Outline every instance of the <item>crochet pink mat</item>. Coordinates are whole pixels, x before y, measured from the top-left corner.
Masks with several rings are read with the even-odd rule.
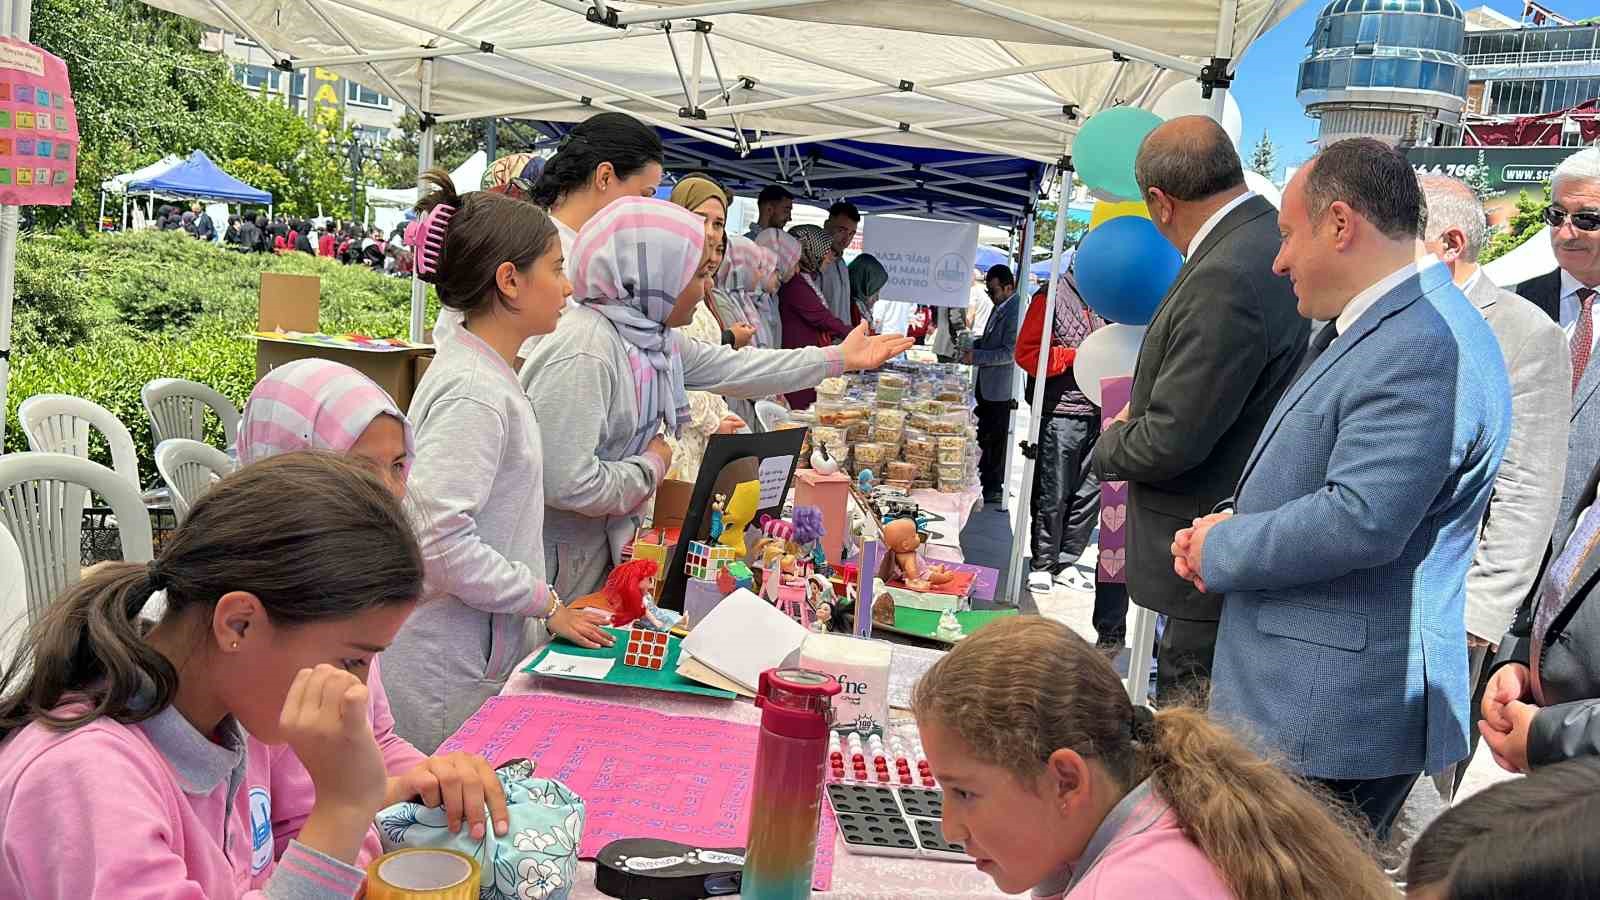
[[[561,781],[585,800],[587,814],[579,857],[592,860],[607,843],[626,836],[659,838],[710,848],[734,847],[746,845],[758,727],[704,717],[671,715],[606,702],[542,695],[493,697],[438,749],[440,753],[459,751],[481,754],[495,765],[525,756],[534,762],[537,776]],[[829,804],[823,802],[812,888],[827,891],[832,879],[836,827]]]

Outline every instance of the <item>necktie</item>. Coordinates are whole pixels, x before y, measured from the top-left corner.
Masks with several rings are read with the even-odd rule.
[[[1336,321],[1330,321],[1320,329],[1314,337],[1310,347],[1304,357],[1293,381],[1297,381],[1314,364],[1316,360],[1331,344],[1338,334]]]
[[[1572,366],[1572,390],[1575,395],[1590,358],[1594,339],[1593,311],[1596,294],[1594,289],[1584,287],[1575,292],[1581,308],[1570,343]]]

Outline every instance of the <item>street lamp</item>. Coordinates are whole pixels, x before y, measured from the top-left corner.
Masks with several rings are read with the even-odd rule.
[[[377,163],[382,161],[382,147],[376,143],[363,140],[358,134],[351,137],[344,149],[350,164],[352,182],[351,189],[351,219],[357,218],[357,214],[361,180],[364,162],[369,161]]]

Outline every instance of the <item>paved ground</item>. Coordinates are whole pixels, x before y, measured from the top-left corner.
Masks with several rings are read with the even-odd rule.
[[[1022,457],[1014,452],[1008,480],[1008,509],[1003,511],[992,504],[974,513],[962,535],[963,552],[968,561],[1001,569],[1000,585],[1008,583],[1005,576],[1013,541],[1012,518],[1021,483]],[[1028,593],[1025,583],[1014,603],[1025,613],[1036,612],[1065,623],[1091,642],[1096,638],[1090,623],[1093,604],[1093,591],[1075,591],[1057,586],[1045,594]],[[1396,826],[1394,838],[1386,855],[1391,868],[1403,861],[1412,841],[1445,807],[1429,778],[1420,778]],[[1471,761],[1458,798],[1467,796],[1493,784],[1514,777],[1496,766],[1486,748],[1480,746],[1479,751]],[[1091,546],[1079,564],[1090,575],[1097,549]],[[1025,428],[1027,409],[1025,405],[1018,413],[1018,429]],[[1127,651],[1117,662],[1120,670],[1126,673]],[[1133,630],[1130,612],[1129,633]]]

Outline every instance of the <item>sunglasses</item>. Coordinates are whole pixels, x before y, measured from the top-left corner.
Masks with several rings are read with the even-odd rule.
[[[1558,230],[1569,217],[1575,230],[1585,232],[1594,232],[1600,229],[1600,212],[1594,211],[1584,211],[1571,213],[1553,206],[1547,206],[1543,213],[1543,218],[1550,227]]]

